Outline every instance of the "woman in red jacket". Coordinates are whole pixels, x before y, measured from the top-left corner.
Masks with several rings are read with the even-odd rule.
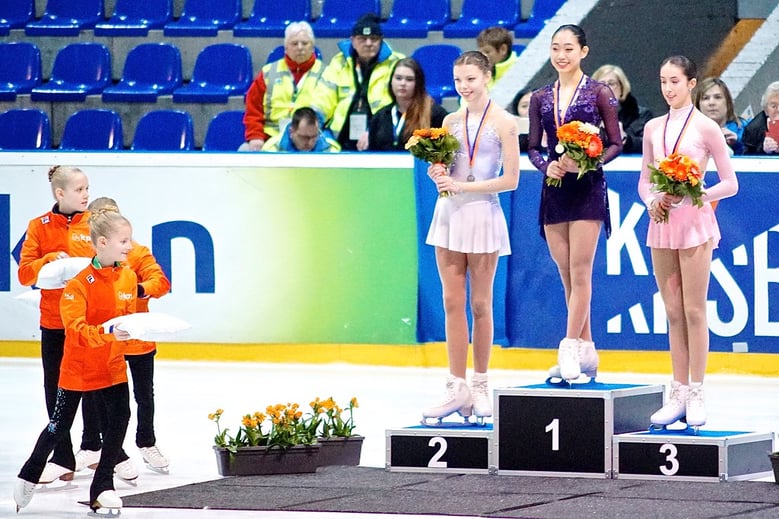
[[[89,197],[89,185],[87,177],[80,169],[68,166],[52,166],[47,173],[55,203],[51,210],[29,222],[19,259],[18,279],[23,286],[30,286],[37,283],[39,273],[45,264],[69,257],[91,257],[94,253],[90,237],[87,206]],[[63,290],[59,289],[41,289],[40,311],[41,355],[44,374],[45,401],[49,418],[53,417],[65,337],[65,332],[60,313],[59,303]],[[70,437],[66,436],[54,450],[51,460],[41,476],[40,483],[47,483],[57,479],[72,480],[75,463]]]
[[[122,503],[113,486],[113,473],[125,436],[130,416],[128,383],[124,355],[129,334],[117,327],[105,331],[102,324],[112,318],[135,312],[137,296],[137,275],[123,265],[132,247],[132,229],[130,223],[116,211],[101,210],[89,215],[90,234],[96,253],[90,265],[68,282],[62,294],[60,309],[65,330],[65,342],[54,413],[39,437],[32,454],[21,469],[14,490],[17,511],[29,504],[50,453],[69,433],[82,396],[86,392],[94,392],[108,419],[103,431],[104,439],[102,454],[91,484],[89,502],[93,511],[100,508],[121,509]]]

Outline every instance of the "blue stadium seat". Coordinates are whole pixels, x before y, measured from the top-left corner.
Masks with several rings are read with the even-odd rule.
[[[231,29],[241,19],[242,5],[241,0],[185,0],[185,2],[181,16],[177,19],[164,25],[164,36],[216,36],[219,30]]]
[[[51,128],[49,119],[46,113],[38,109],[12,109],[0,114],[0,150],[26,150],[51,149]]]
[[[127,55],[121,80],[117,84],[104,89],[102,96],[103,102],[156,102],[159,95],[172,94],[175,89],[182,85],[182,67],[180,51],[175,45],[168,43],[142,43],[131,49]]]
[[[96,23],[104,19],[104,13],[103,0],[48,0],[45,11],[41,19],[29,22],[25,26],[25,34],[31,36],[78,36],[81,30],[94,28]]]
[[[463,0],[460,18],[453,22],[445,25],[443,29],[443,37],[448,38],[475,38],[481,30],[494,26],[502,26],[510,30],[519,20],[519,0],[506,0],[487,2],[480,0]],[[538,0],[534,3],[542,3],[547,2]]]
[[[74,113],[66,120],[59,148],[63,150],[123,150],[123,131],[122,120],[117,112],[104,109],[84,109]]]
[[[94,31],[94,36],[147,36],[150,29],[162,29],[166,23],[172,21],[172,0],[116,0],[113,13],[108,21],[102,21],[96,24]]]
[[[299,21],[310,21],[311,15],[310,0],[284,0],[280,2],[270,2],[266,0],[255,0],[250,16],[245,22],[237,23],[233,30],[233,35],[237,37],[273,37],[282,38],[286,27],[289,23]]]
[[[175,110],[156,110],[145,113],[139,120],[136,127],[131,150],[140,151],[185,151],[192,150],[194,145],[193,119],[188,112]]]
[[[316,37],[329,38],[346,38],[351,35],[351,31],[356,21],[363,15],[370,12],[374,13],[380,16],[381,12],[380,0],[323,0],[321,15],[312,25]]]
[[[57,53],[49,80],[45,83],[32,89],[30,98],[34,101],[84,101],[87,95],[98,94],[111,83],[111,61],[109,49],[103,44],[91,42],[81,42],[67,45]]]
[[[531,14],[527,20],[518,22],[514,27],[514,32],[515,38],[525,38],[532,39],[541,31],[546,23],[557,11],[565,2],[565,0],[547,0],[541,1],[537,0],[533,2]]]
[[[205,136],[202,151],[237,151],[240,146],[245,142],[245,128],[243,123],[244,111],[240,110],[234,111],[226,111],[216,114],[209,123]]]
[[[9,35],[11,29],[15,29],[24,28],[26,24],[34,19],[35,11],[35,0],[3,0],[0,4],[0,36],[5,36]]]
[[[525,50],[526,46],[521,44],[513,44],[512,49],[518,57],[519,56],[520,56],[524,50]]]
[[[272,50],[268,55],[266,60],[266,64],[283,58],[285,54],[285,50],[284,45],[279,45]],[[315,46],[314,53],[317,58],[321,60],[322,56],[320,49]]]
[[[26,94],[41,83],[41,54],[39,49],[35,44],[27,42],[0,43],[0,101],[15,101],[18,94]]]
[[[214,103],[227,103],[229,96],[245,94],[253,78],[252,59],[248,48],[242,45],[229,43],[219,43],[204,47],[200,52],[195,63],[191,81],[173,91],[173,102]]]
[[[429,30],[442,30],[445,24],[451,20],[450,12],[451,8],[449,0],[427,0],[423,2],[416,0],[394,0],[389,19],[381,26],[386,37],[426,38]]]
[[[443,97],[457,96],[453,80],[452,63],[462,52],[459,46],[448,44],[430,44],[417,47],[411,56],[419,63],[425,74],[425,82],[428,93],[440,104]]]

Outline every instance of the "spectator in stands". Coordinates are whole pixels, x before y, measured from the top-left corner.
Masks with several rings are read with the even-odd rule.
[[[379,109],[393,102],[387,88],[395,62],[405,56],[392,50],[388,43],[384,41],[380,20],[375,14],[369,13],[361,17],[353,26],[351,39],[338,43],[340,51],[328,64],[316,88],[299,97],[296,106],[310,106],[316,110],[328,129],[335,135],[343,150],[357,150],[357,141],[367,142],[370,119]]]
[[[694,92],[694,102],[697,109],[719,124],[732,154],[741,155],[744,151],[744,146],[741,140],[747,121],[736,115],[732,96],[726,84],[720,78],[710,77],[703,80],[696,88]]]
[[[281,59],[265,65],[248,90],[246,97],[246,112],[244,118],[246,144],[241,146],[240,151],[260,151],[266,140],[279,134],[289,122],[296,100],[302,93],[314,89],[324,69],[324,63],[315,57],[314,36],[312,28],[306,21],[290,23],[286,28],[284,42],[285,56]]]
[[[340,152],[340,146],[328,131],[322,131],[319,126],[319,121],[315,112],[310,107],[301,107],[294,111],[290,124],[287,125],[282,133],[270,138],[263,146],[262,151],[277,152]]]
[[[513,50],[513,36],[508,30],[502,27],[497,26],[484,29],[479,34],[476,41],[478,50],[487,56],[493,69],[492,78],[489,85],[490,90],[498,80],[499,81],[503,74],[515,64],[518,58],[516,54]]]
[[[641,106],[631,92],[631,85],[625,73],[619,66],[607,64],[598,68],[592,75],[592,79],[602,82],[609,86],[619,102],[619,108],[618,112],[623,149],[623,154],[640,154],[642,150],[642,144],[644,125],[654,116],[648,108]]]
[[[530,101],[533,91],[532,89],[523,89],[518,91],[507,108],[507,111],[518,118],[519,143],[521,152],[527,152],[528,148],[529,118],[529,111]]]
[[[426,90],[424,73],[418,62],[412,58],[404,58],[396,62],[388,86],[389,93],[392,103],[379,110],[370,120],[368,142],[358,141],[358,150],[385,151],[404,151],[406,143],[415,129],[435,127],[441,127],[447,111],[433,100]]]
[[[745,147],[744,154],[749,155],[778,154],[779,148],[779,80],[769,84],[762,98],[761,103],[763,110],[753,118],[751,122],[747,125],[742,136],[742,141]]]

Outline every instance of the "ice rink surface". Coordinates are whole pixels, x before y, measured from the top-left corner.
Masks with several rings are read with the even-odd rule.
[[[316,397],[331,397],[343,405],[356,396],[360,406],[355,412],[356,432],[365,436],[361,466],[385,467],[385,430],[418,424],[422,408],[437,402],[442,395],[446,370],[439,368],[404,368],[330,364],[326,365],[156,361],[156,444],[171,461],[170,475],[161,475],[146,469],[134,444],[135,420],[131,419],[124,448],[137,465],[140,474],[136,488],[116,479],[115,486],[121,496],[180,486],[219,478],[212,446],[216,427],[207,417],[218,408],[225,409],[221,424],[236,432],[242,415],[264,410],[269,404],[297,402],[304,408]],[[0,358],[0,407],[2,411],[0,432],[0,517],[16,517],[12,493],[18,471],[30,453],[39,433],[47,423],[42,386],[42,370],[39,359]],[[773,432],[779,431],[779,380],[775,378],[712,374],[705,380],[708,420],[704,429]],[[17,517],[42,518],[86,518],[87,507],[77,503],[87,499],[92,470],[78,473],[71,485],[55,484],[40,488],[29,505]],[[125,508],[121,517],[145,519],[217,518],[298,519],[343,519],[388,518],[419,519],[433,516],[296,512],[264,512]],[[493,370],[490,374],[490,389],[541,383],[545,378],[545,372],[518,370]],[[669,384],[669,374],[602,373],[597,380],[608,383]],[[71,432],[77,450],[81,432],[80,413]]]

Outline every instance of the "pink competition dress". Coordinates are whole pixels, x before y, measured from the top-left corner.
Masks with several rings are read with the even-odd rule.
[[[426,240],[427,244],[463,253],[491,253],[497,251],[501,256],[511,254],[509,236],[506,220],[499,201],[498,195],[493,193],[461,193],[438,199]],[[478,137],[478,146],[474,155],[473,166],[469,167],[469,159],[464,132],[464,117],[453,121],[450,130],[460,143],[460,148],[456,153],[455,160],[450,169],[450,175],[458,182],[476,181],[492,179],[500,175],[503,159],[501,142],[495,128],[489,121],[485,121]],[[474,126],[471,131],[471,136],[477,130]]]
[[[734,195],[738,189],[738,182],[730,159],[728,147],[721,130],[715,122],[690,105],[678,109],[671,109],[667,115],[651,119],[645,127],[642,168],[638,188],[641,199],[648,206],[654,198],[661,198],[663,194],[654,192],[650,181],[649,160],[655,166],[664,158],[672,153],[675,147],[677,152],[684,154],[697,161],[702,171],[706,171],[709,157],[713,158],[717,168],[719,183],[709,186],[704,186],[703,207],[693,206],[689,197],[685,197],[680,206],[670,209],[668,223],[656,223],[650,218],[646,244],[652,248],[684,249],[696,247],[712,239],[715,249],[721,237],[719,228],[711,202]]]

